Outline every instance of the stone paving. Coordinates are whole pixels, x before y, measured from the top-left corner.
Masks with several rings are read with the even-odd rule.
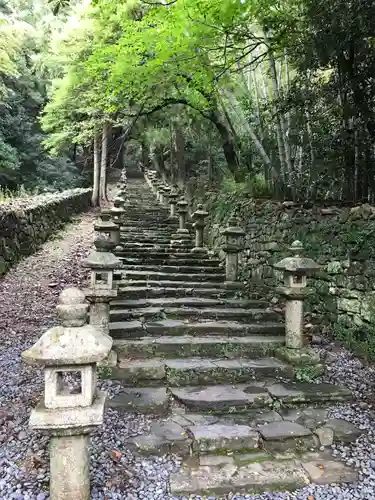
[[[178,219],[170,216],[168,207],[160,204],[143,180],[135,179],[129,182],[121,230],[121,248],[115,252],[123,264],[117,275],[119,288],[118,297],[112,301],[110,311],[110,333],[114,340],[111,360],[106,369],[106,377],[119,382],[121,389],[107,404],[121,411],[132,411],[156,417],[149,432],[128,440],[128,446],[137,454],[151,456],[173,453],[184,459],[182,469],[170,476],[170,493],[174,495],[242,493],[259,493],[272,490],[293,490],[310,483],[324,484],[356,481],[356,471],[333,459],[327,449],[334,443],[354,441],[361,433],[354,425],[343,420],[329,418],[328,407],[332,404],[352,400],[351,392],[344,387],[322,384],[296,382],[295,368],[278,356],[279,348],[285,345],[283,318],[258,297],[244,297],[241,282],[227,281],[225,272],[218,257],[205,249],[195,249],[191,229],[179,240]]]

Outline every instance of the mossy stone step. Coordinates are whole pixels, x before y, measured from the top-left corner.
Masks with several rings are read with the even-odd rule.
[[[159,298],[139,299],[128,300],[122,299],[116,299],[111,302],[111,310],[122,309],[130,309],[150,307],[192,307],[196,308],[200,307],[204,308],[217,306],[223,308],[223,307],[234,308],[249,308],[264,309],[268,307],[268,302],[259,300],[237,299],[224,298],[214,299],[202,297],[191,297],[187,296],[182,298],[164,297]]]
[[[239,494],[254,495],[275,491],[292,491],[302,488],[311,483],[324,484],[352,483],[358,479],[358,472],[341,462],[335,461],[324,452],[318,453],[308,453],[300,457],[291,459],[276,459],[271,457],[260,459],[246,460],[247,454],[220,457],[216,455],[201,456],[196,463],[191,461],[184,464],[180,471],[170,474],[170,491],[172,495],[188,497],[197,495],[202,496],[224,495],[235,492]]]
[[[164,336],[160,337],[145,337],[135,340],[114,340],[113,349],[122,357],[141,359],[148,359],[151,357],[177,357],[181,358],[192,357],[214,357],[231,359],[236,357],[251,358],[258,358],[264,356],[273,356],[276,349],[285,344],[285,340],[284,336],[275,337],[269,336],[231,337],[210,336],[198,337],[189,336],[171,337]]]
[[[170,248],[164,247],[159,249],[153,250],[141,248],[137,248],[136,251],[130,250],[125,249],[117,252],[120,257],[135,257],[140,258],[144,256],[148,258],[154,258],[183,259],[188,259],[194,261],[199,261],[202,259],[207,259],[207,251],[203,251],[200,253],[195,253],[183,251],[179,251],[174,248]]]
[[[118,293],[119,298],[123,297],[127,299],[134,299],[141,298],[139,299],[152,298],[212,298],[216,299],[229,298],[233,298],[236,294],[236,290],[230,289],[221,289],[220,287],[194,288],[163,286],[154,286],[140,285],[135,283],[128,284],[132,286],[124,286],[124,284],[119,288]]]
[[[191,322],[179,320],[166,320],[143,323],[139,321],[111,322],[109,326],[111,336],[115,339],[122,338],[137,338],[140,333],[151,335],[168,336],[195,335],[194,336],[212,335],[216,334],[230,338],[233,336],[264,335],[278,336],[284,334],[284,327],[282,323],[276,322],[242,323],[231,321],[211,321]]]
[[[176,258],[178,259],[172,257],[168,258],[151,258],[147,255],[140,257],[135,256],[133,257],[120,257],[120,259],[124,265],[128,265],[139,266],[139,268],[144,268],[144,266],[176,266],[196,268],[201,266],[205,268],[212,268],[214,269],[219,268],[220,262],[218,259],[202,259],[198,258],[196,260],[192,253],[190,258]]]
[[[294,376],[293,368],[273,358],[247,359],[243,358],[233,359],[198,358],[176,359],[162,359],[158,358],[137,360],[131,360],[119,357],[117,366],[112,369],[110,377],[120,381],[125,385],[135,385],[139,386],[152,385],[167,385],[173,387],[180,387],[188,385],[215,384],[220,384],[225,382],[236,383],[267,378],[290,378]]]
[[[204,274],[223,274],[223,269],[217,265],[215,266],[206,266],[203,264],[197,262],[196,265],[189,265],[185,266],[176,264],[165,265],[143,264],[142,265],[136,264],[136,265],[123,262],[123,269],[127,270],[148,272],[149,271],[158,273],[173,274],[187,273],[189,274],[196,275],[199,270]]]
[[[238,282],[229,283],[225,282],[218,282],[190,281],[158,280],[158,281],[150,279],[135,279],[132,277],[128,276],[128,279],[122,279],[118,283],[120,293],[122,287],[137,286],[145,286],[159,288],[183,288],[192,290],[197,289],[214,289],[217,294],[225,290],[240,291],[244,290],[244,286]]]
[[[184,281],[187,283],[196,282],[224,282],[225,275],[221,270],[221,274],[213,273],[197,273],[195,274],[191,273],[187,274],[181,273],[172,273],[157,271],[152,271],[148,270],[144,271],[135,271],[124,269],[123,273],[126,277],[126,279],[134,280],[169,281],[175,281],[179,282]]]
[[[252,412],[255,408],[266,407],[278,407],[291,408],[316,404],[322,406],[352,400],[352,394],[347,388],[326,384],[314,384],[294,382],[282,383],[275,381],[264,381],[255,383],[228,385],[205,386],[199,387],[194,386],[175,388],[170,388],[171,394],[189,410],[207,412],[220,415]]]
[[[110,320],[113,322],[126,321],[134,319],[142,318],[147,321],[151,318],[155,320],[188,318],[191,320],[211,319],[212,321],[221,320],[251,321],[256,323],[264,321],[276,321],[281,319],[280,315],[274,311],[265,309],[217,308],[167,307],[150,306],[144,308],[118,309],[110,311]]]

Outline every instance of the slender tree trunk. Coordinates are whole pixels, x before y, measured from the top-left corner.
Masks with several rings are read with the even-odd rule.
[[[186,168],[185,151],[185,139],[183,131],[179,124],[175,121],[174,126],[175,144],[176,160],[178,173],[177,178],[178,185],[183,188],[185,184],[187,175]]]
[[[100,194],[100,199],[107,201],[107,170],[108,148],[108,137],[110,128],[106,123],[103,127],[102,136],[101,160],[100,175],[100,186],[99,190]]]
[[[93,179],[93,184],[92,201],[92,205],[96,208],[99,204],[99,194],[100,172],[100,142],[99,135],[96,135],[94,139],[94,156]]]
[[[287,131],[287,127],[283,115],[279,111],[276,105],[275,112],[277,116],[276,125],[277,140],[280,158],[280,162],[283,166],[285,174],[285,180],[289,183],[291,180],[292,171],[293,169],[290,154],[290,150]],[[277,77],[276,64],[272,51],[269,46],[267,36],[265,32],[264,36],[265,42],[268,47],[268,57],[269,61],[272,85],[273,85],[274,96],[277,100],[280,97],[279,88]]]

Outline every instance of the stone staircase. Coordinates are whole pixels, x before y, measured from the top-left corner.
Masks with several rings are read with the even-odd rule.
[[[295,368],[276,357],[277,349],[285,344],[283,318],[264,301],[244,296],[242,283],[226,283],[224,270],[218,257],[206,251],[192,252],[193,239],[185,240],[175,247],[169,244],[178,227],[177,219],[170,218],[168,208],[161,206],[142,179],[133,179],[128,185],[128,197],[121,235],[122,250],[116,253],[122,262],[118,296],[110,305],[110,333],[114,340],[113,352],[107,376],[121,383],[121,391],[109,401],[109,405],[120,410],[144,413],[155,416],[150,433],[132,439],[128,444],[135,452],[146,455],[175,453],[184,459],[181,471],[172,475],[170,482],[171,495],[245,493],[299,488],[311,482],[335,482],[355,480],[355,473],[340,463],[333,461],[326,449],[335,441],[349,441],[358,437],[359,431],[347,422],[329,418],[328,407],[334,403],[351,400],[351,394],[346,388],[324,384],[295,382]]]

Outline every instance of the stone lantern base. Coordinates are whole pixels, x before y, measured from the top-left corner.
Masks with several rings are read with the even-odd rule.
[[[285,347],[279,347],[275,353],[276,357],[283,361],[284,361],[293,366],[295,370],[295,374],[296,378],[305,381],[311,380],[324,374],[324,366],[320,354],[315,350],[309,347],[305,347],[296,349]]]

